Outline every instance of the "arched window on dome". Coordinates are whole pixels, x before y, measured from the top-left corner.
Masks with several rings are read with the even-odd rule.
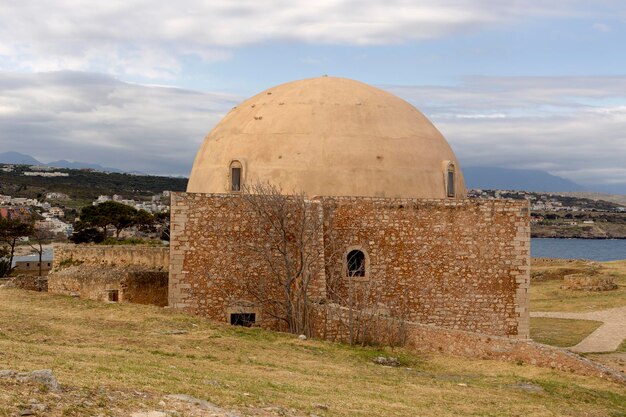
[[[449,163],[447,167],[446,176],[446,193],[447,197],[455,197],[456,193],[455,192],[455,167],[453,163]]]
[[[243,168],[242,164],[238,161],[235,160],[230,163],[229,173],[229,177],[230,191],[233,192],[240,192],[242,188]]]
[[[355,248],[354,250],[349,251],[346,258],[347,274],[350,277],[365,277],[366,273],[366,258],[364,252]]]

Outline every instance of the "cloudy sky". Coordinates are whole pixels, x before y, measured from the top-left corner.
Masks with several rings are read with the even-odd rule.
[[[393,92],[421,109],[445,134],[463,165],[542,169],[596,189],[626,190],[626,5],[623,0],[333,0],[180,0],[172,3],[141,0],[108,0],[104,2],[73,0],[0,0],[0,150],[27,153],[43,161],[69,159],[158,174],[187,175],[202,138],[226,112],[244,98],[282,82],[326,74],[357,79]]]

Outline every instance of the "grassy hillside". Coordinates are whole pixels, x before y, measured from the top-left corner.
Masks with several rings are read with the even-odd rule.
[[[55,169],[55,171],[69,173],[69,177],[56,177],[24,176],[22,172],[31,170],[26,166],[18,166],[13,172],[0,172],[0,194],[9,195],[16,197],[36,198],[48,192],[61,192],[67,194],[74,200],[90,201],[102,194],[108,195],[119,194],[127,198],[136,197],[146,197],[166,190],[173,191],[185,191],[187,183],[187,178],[179,178],[112,173],[94,172],[71,169]]]
[[[562,347],[571,347],[576,345],[602,325],[603,322],[588,320],[565,319],[538,317],[532,317],[530,320],[530,335],[532,339],[540,343]]]
[[[392,416],[622,416],[626,415],[626,387],[598,379],[567,374],[531,366],[479,360],[467,360],[435,355],[418,355],[402,350],[390,351],[348,346],[312,340],[302,341],[290,335],[220,325],[165,309],[149,306],[111,304],[4,288],[0,288],[0,369],[29,370],[51,368],[64,388],[61,393],[51,393],[33,386],[25,386],[0,379],[0,416],[11,416],[30,401],[48,404],[47,416],[112,415],[126,416],[137,410],[154,410],[164,407],[167,394],[179,393],[191,395],[245,415]],[[383,367],[372,363],[371,358],[381,354],[401,357],[402,367]]]
[[[584,198],[596,200],[602,200],[611,202],[619,204],[626,206],[626,195],[621,194],[592,193],[594,192],[574,192],[570,193],[562,193],[568,195],[579,198]]]

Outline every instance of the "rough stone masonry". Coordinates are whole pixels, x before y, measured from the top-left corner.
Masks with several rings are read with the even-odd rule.
[[[310,200],[323,217],[325,228],[314,241],[323,246],[326,259],[311,289],[311,298],[321,302],[344,303],[347,289],[346,255],[355,248],[365,253],[365,273],[352,285],[369,286],[368,295],[382,314],[413,322],[472,332],[526,339],[529,335],[529,316],[528,303],[530,240],[528,205],[526,201],[498,200],[401,199],[358,197],[318,197]],[[250,283],[266,272],[258,262],[242,262],[241,256],[246,256],[240,247],[247,242],[263,242],[254,226],[254,214],[247,212],[240,195],[226,194],[172,193],[169,293],[169,306],[221,321],[229,321],[230,314],[247,308],[261,325],[272,328],[272,323],[246,294],[241,283]]]

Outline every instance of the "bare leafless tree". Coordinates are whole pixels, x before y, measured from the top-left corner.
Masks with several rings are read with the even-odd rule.
[[[32,228],[29,237],[29,246],[37,253],[39,260],[38,264],[39,266],[38,275],[41,277],[43,274],[43,261],[44,245],[51,243],[56,234],[49,229],[45,227],[35,224]]]
[[[256,220],[255,233],[260,238],[241,247],[246,253],[242,254],[242,261],[248,263],[247,267],[255,267],[250,263],[254,263],[268,273],[259,274],[258,279],[248,281],[244,283],[246,293],[263,309],[264,314],[283,322],[290,333],[310,335],[310,295],[312,283],[324,271],[323,244],[320,239],[323,227],[323,218],[321,206],[318,202],[309,200],[301,193],[285,195],[279,187],[266,183],[259,183],[243,188],[241,196],[243,203]]]
[[[233,282],[223,288],[241,287],[243,294],[224,290],[223,294],[231,307],[240,308],[242,313],[258,306],[263,314],[284,324],[284,328],[292,333],[310,335],[312,309],[323,310],[327,322],[339,323],[341,333],[348,335],[346,342],[365,344],[377,338],[371,333],[379,330],[380,317],[388,317],[389,310],[381,302],[381,282],[369,273],[367,277],[356,277],[347,272],[344,258],[346,249],[337,240],[331,215],[325,216],[321,201],[308,199],[303,193],[284,194],[279,187],[266,183],[258,183],[243,188],[240,197],[251,220],[246,223],[251,229],[246,242],[240,246],[238,260],[244,279],[230,278]],[[325,300],[312,299],[311,294],[316,293],[314,285],[322,285],[325,293]],[[326,324],[321,332],[323,337],[327,339]]]

